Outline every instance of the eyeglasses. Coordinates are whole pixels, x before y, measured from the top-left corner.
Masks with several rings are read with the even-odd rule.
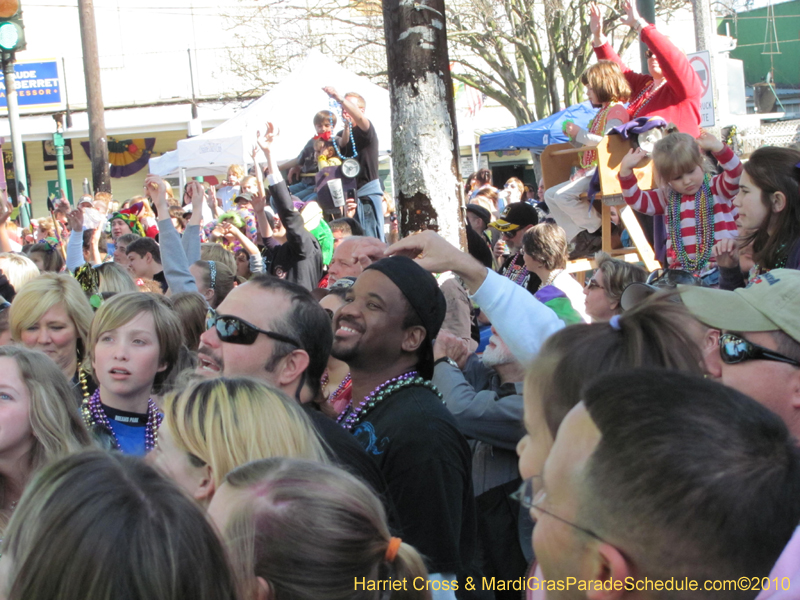
[[[520,503],[523,508],[533,511],[546,514],[602,542],[608,543],[592,531],[569,521],[541,507],[546,495],[543,484],[543,478],[540,476],[534,476],[523,481],[519,489],[510,495],[510,498]]]
[[[518,228],[508,231],[506,231],[502,232],[502,236],[507,239],[511,239],[515,237],[515,236],[518,232]]]
[[[585,289],[590,290],[596,288],[602,288],[602,285],[597,282],[593,277],[586,282]]]
[[[655,55],[652,51],[648,50],[646,50],[645,53],[646,58],[649,59],[655,57]]]
[[[719,343],[720,355],[723,362],[727,364],[737,364],[751,360],[767,360],[785,363],[800,368],[800,362],[776,352],[753,343],[739,336],[729,333],[720,334]]]
[[[207,313],[206,322],[206,329],[215,329],[221,341],[241,345],[250,345],[254,343],[257,338],[259,333],[263,334],[275,340],[287,343],[298,348],[302,348],[301,344],[291,338],[278,333],[261,329],[237,317],[228,315],[218,315],[214,309],[209,309]]]

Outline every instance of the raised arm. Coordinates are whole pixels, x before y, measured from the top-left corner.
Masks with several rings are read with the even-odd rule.
[[[164,182],[159,176],[151,174],[145,180],[148,188],[153,188],[153,195],[159,217],[158,223],[163,272],[172,294],[183,292],[198,292],[197,286],[194,278],[189,270],[189,264],[181,243],[180,235],[175,228],[169,213],[169,208],[166,198],[166,187]],[[200,186],[199,182],[190,182],[190,186]],[[202,191],[198,192],[202,195]]]
[[[520,363],[527,365],[534,359],[545,339],[564,326],[563,321],[549,308],[537,300],[530,292],[506,278],[489,270],[469,255],[460,251],[434,232],[424,231],[401,240],[387,249],[386,255],[402,254],[413,258],[424,268],[432,272],[442,272],[451,270],[462,279],[472,296]]]

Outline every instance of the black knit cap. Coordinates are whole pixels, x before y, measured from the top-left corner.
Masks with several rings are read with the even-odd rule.
[[[365,270],[372,269],[379,271],[390,279],[400,290],[420,319],[426,330],[426,345],[430,347],[430,341],[437,336],[446,315],[446,300],[439,287],[436,279],[413,260],[404,256],[394,256],[382,259],[368,266]],[[432,377],[433,365],[432,347],[425,351],[424,359],[419,366],[420,374],[426,378]]]

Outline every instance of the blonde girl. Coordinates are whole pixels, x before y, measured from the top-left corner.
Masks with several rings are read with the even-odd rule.
[[[17,346],[0,347],[0,371],[3,375],[0,385],[0,454],[0,535],[32,475],[46,464],[90,445],[90,437],[75,408],[70,384],[55,364],[42,353]]]
[[[263,382],[247,378],[217,378],[193,383],[180,393],[166,395],[164,402],[164,423],[161,428],[159,446],[149,457],[153,464],[196,499],[205,508],[228,473],[238,466],[254,460],[281,456],[302,458],[323,462],[327,461],[323,444],[302,408],[279,390]]]
[[[731,149],[705,130],[696,140],[684,133],[672,133],[655,143],[652,158],[659,189],[640,191],[632,169],[647,156],[642,148],[632,149],[622,160],[619,175],[623,196],[628,204],[638,211],[650,215],[664,215],[667,229],[667,261],[669,268],[680,269],[706,276],[717,266],[712,254],[715,243],[725,239],[735,238],[738,234],[735,220],[737,213],[733,203],[739,188],[739,181],[742,171],[741,162]],[[724,173],[712,177],[704,170],[704,159],[701,151],[711,151],[724,169]]]

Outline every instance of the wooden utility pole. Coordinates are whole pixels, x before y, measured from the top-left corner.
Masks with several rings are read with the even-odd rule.
[[[96,25],[94,13],[93,0],[78,0],[79,14],[83,55],[83,61],[87,101],[87,107],[89,122],[89,132],[93,187],[95,191],[111,192],[107,141],[104,120],[104,107],[101,86]]]
[[[383,0],[383,8],[390,90],[393,138],[392,149],[395,194],[399,209],[401,235],[426,229],[436,230],[451,243],[466,248],[462,214],[463,198],[459,173],[459,148],[447,44],[444,0]]]

